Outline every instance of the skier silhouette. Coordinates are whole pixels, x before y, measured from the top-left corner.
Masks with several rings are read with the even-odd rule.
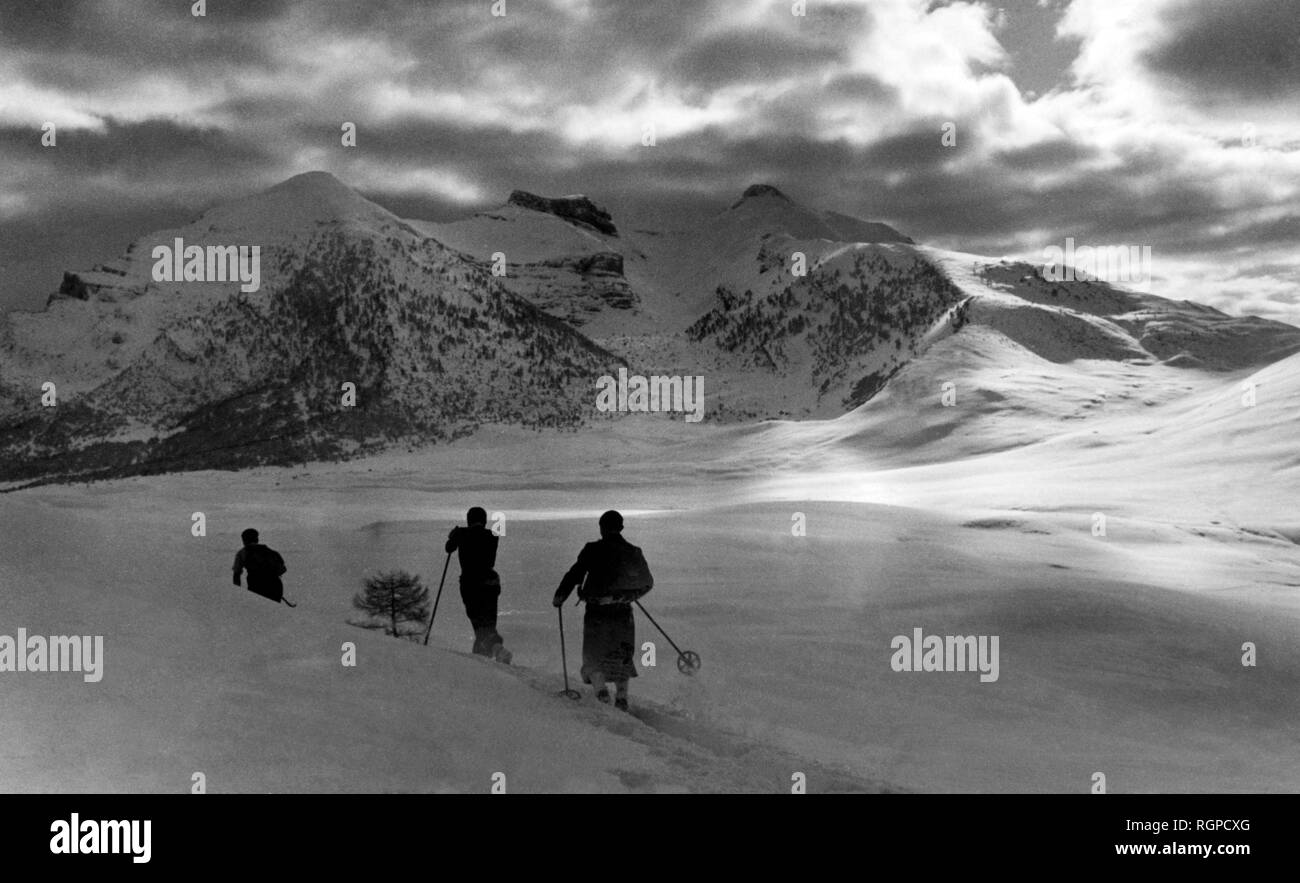
[[[475,636],[472,652],[509,663],[512,658],[496,628],[499,596],[501,591],[500,579],[494,568],[499,539],[496,534],[486,528],[487,514],[483,508],[475,506],[467,511],[467,527],[453,527],[444,548],[448,554],[457,550],[460,567],[460,593]]]
[[[628,680],[638,676],[634,662],[635,642],[635,625],[631,604],[653,588],[653,579],[641,550],[622,538],[623,518],[619,512],[611,510],[604,513],[599,520],[601,539],[584,545],[576,562],[564,576],[553,598],[553,605],[559,608],[579,585],[579,598],[586,602],[583,635],[582,681],[592,684],[599,702],[608,703],[610,698],[606,682],[612,680],[616,689],[615,707],[626,711],[628,707]]]
[[[284,598],[283,586],[280,578],[287,570],[283,558],[275,551],[259,542],[259,532],[249,527],[240,534],[244,546],[236,554],[233,566],[233,583],[237,586],[241,585],[241,574],[246,569],[248,573],[248,590],[278,603],[282,602],[290,606],[296,606]]]

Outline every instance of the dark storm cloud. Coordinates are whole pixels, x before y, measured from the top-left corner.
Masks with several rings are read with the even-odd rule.
[[[75,2],[55,0],[46,2],[0,4],[0,47],[29,51],[24,65],[37,80],[50,85],[80,87],[92,76],[113,76],[104,63],[121,63],[136,71],[142,66],[190,74],[207,71],[220,64],[272,66],[275,59],[261,41],[261,30],[269,19],[283,14],[291,5],[284,2],[240,3],[224,7],[215,0],[209,4],[209,17],[192,17],[189,3],[155,1],[132,3]],[[219,7],[223,12],[219,21],[215,14]]]
[[[733,201],[744,187],[756,181],[810,193],[822,193],[824,185],[814,183],[835,172],[842,173],[862,164],[863,152],[842,140],[815,140],[796,134],[736,139],[725,127],[713,127],[686,139],[680,150],[682,158],[671,170],[671,177],[685,175],[696,190],[720,200]]]
[[[223,0],[209,0],[206,9],[206,17],[218,23],[232,21],[244,23],[259,23],[283,17],[293,8],[302,4],[293,0],[238,0],[238,2],[223,2]],[[160,13],[175,15],[192,16],[192,2],[167,0],[152,0],[153,5]],[[366,2],[365,6],[374,6]]]
[[[215,127],[198,127],[161,119],[128,122],[107,118],[101,131],[86,129],[67,129],[57,134],[56,148],[45,148],[29,128],[0,127],[0,151],[15,161],[25,160],[62,174],[88,174],[111,171],[128,180],[155,180],[167,174],[192,175],[200,168],[207,173],[240,173],[259,168],[274,158],[276,154],[266,146],[233,135]]]
[[[365,142],[360,161],[382,160],[387,163],[414,167],[435,161],[464,161],[467,166],[483,166],[490,169],[525,168],[546,172],[549,163],[558,168],[572,164],[573,153],[558,133],[545,130],[516,131],[505,125],[472,125],[449,121],[403,119],[370,123],[358,133],[359,143]],[[303,142],[333,139],[338,128],[313,122],[298,125],[295,135]]]
[[[0,309],[20,300],[30,307],[57,285],[63,269],[84,267],[119,253],[133,237],[190,219],[207,206],[319,166],[401,216],[442,220],[501,204],[515,187],[545,194],[584,192],[612,212],[619,227],[679,227],[733,203],[747,184],[769,182],[804,204],[890,223],[917,239],[995,253],[1043,246],[1033,236],[1152,244],[1168,253],[1283,243],[1296,234],[1294,218],[1262,223],[1228,207],[1222,180],[1190,163],[1178,148],[1139,138],[1136,146],[1102,148],[1053,136],[1043,124],[999,149],[1000,131],[986,130],[991,107],[1009,130],[1021,124],[1016,99],[964,72],[981,66],[919,53],[902,74],[862,63],[862,46],[886,23],[912,20],[895,8],[812,1],[805,19],[790,15],[789,2],[744,10],[738,0],[506,0],[507,16],[492,18],[490,0],[400,0],[243,3],[209,0],[206,19],[193,18],[188,0],[0,3],[0,54],[28,90],[22,123],[0,119],[0,150],[10,163],[12,187],[0,181],[0,248],[6,263]],[[1266,97],[1296,85],[1294,58],[1279,55],[1297,30],[1256,0],[1235,4],[1195,4],[1170,19],[1147,64],[1196,91],[1211,80],[1245,96]],[[644,149],[624,133],[644,107],[665,114],[657,146]],[[48,110],[62,112],[57,149],[39,147],[39,125]],[[927,86],[953,76],[951,112]],[[338,144],[343,119],[359,124],[356,149]],[[942,146],[942,124],[957,122],[957,148]],[[147,92],[149,104],[121,100]]]
[[[1170,31],[1163,41],[1148,51],[1144,58],[1153,71],[1174,77],[1196,90],[1219,96],[1229,95],[1247,99],[1270,99],[1285,96],[1300,87],[1300,8],[1287,0],[1199,0],[1170,8],[1163,20]]]
[[[1280,277],[1289,278],[1293,281],[1300,281],[1300,269],[1290,264],[1264,262],[1241,268],[1234,274],[1234,278],[1261,279]]]
[[[1069,236],[1096,242],[1150,244],[1167,253],[1193,254],[1205,250],[1209,231],[1233,219],[1224,207],[1214,178],[1194,179],[1179,167],[1177,154],[1143,155],[1137,162],[1159,170],[1139,197],[1133,191],[1133,179],[1126,174],[1070,174],[1072,165],[1064,162],[1057,170],[1048,159],[1056,154],[1071,156],[1088,150],[1055,140],[1042,148],[1001,154],[977,164],[947,165],[933,159],[936,151],[924,133],[893,139],[888,147],[811,151],[802,156],[796,181],[815,200],[827,205],[837,202],[846,210],[863,218],[885,220],[921,240],[946,240],[961,248],[995,253],[1027,248],[1033,251]],[[1259,245],[1285,235],[1285,228],[1241,234],[1244,241]],[[1044,181],[1034,174],[1045,168],[1059,173]],[[909,144],[917,154],[910,164],[906,161]],[[881,162],[882,154],[894,161]]]
[[[905,133],[881,139],[862,151],[860,162],[879,171],[925,172],[940,167],[952,159],[960,146],[945,147],[942,140],[943,121],[935,120],[932,125]],[[960,123],[956,126],[958,132],[974,130]],[[964,139],[959,136],[957,145],[961,145]]]
[[[859,73],[851,73],[834,77],[823,89],[823,94],[831,97],[849,100],[859,100],[873,103],[891,103],[899,101],[898,89],[871,75]]]
[[[787,12],[758,27],[756,39],[746,42],[751,31],[727,26],[736,13],[732,0],[611,0],[590,4],[582,14],[575,13],[567,4],[508,0],[506,16],[490,18],[490,3],[475,0],[438,6],[436,17],[418,5],[408,9],[396,2],[378,27],[391,42],[412,53],[420,62],[402,76],[402,81],[415,84],[450,79],[462,80],[513,74],[524,88],[542,77],[553,98],[587,102],[601,88],[626,73],[637,72],[668,82],[711,88],[728,80],[725,67],[735,61],[728,51],[746,52],[740,63],[753,65],[761,60],[754,52],[771,52],[770,64],[778,68],[810,62],[819,54],[834,55],[814,39],[797,37],[798,22]],[[357,14],[345,6],[330,5],[329,28],[341,27]],[[709,37],[704,22],[716,22],[726,36]],[[377,27],[374,21],[357,23],[363,32]],[[773,25],[784,25],[791,33],[773,30]],[[452,40],[437,31],[455,32]],[[718,43],[710,52],[709,41]]]
[[[0,4],[0,45],[29,47],[36,49],[60,49],[77,42],[91,40],[99,30],[100,25],[95,0],[49,0],[49,2],[17,2]]]
[[[401,218],[409,220],[420,220],[440,222],[457,220],[466,216],[467,207],[462,203],[422,192],[399,194],[369,192],[360,188],[361,195],[391,212]],[[506,202],[506,194],[497,198],[485,201],[474,209],[488,209]]]
[[[242,95],[213,103],[209,109],[214,114],[245,121],[278,121],[279,125],[285,127],[286,121],[296,121],[306,115],[313,115],[313,108],[306,106],[292,94],[278,94]],[[301,134],[309,134],[313,139],[320,136],[319,126],[311,129],[300,129]],[[320,124],[333,126],[334,121],[331,119]],[[337,131],[336,125],[330,132]]]
[[[749,83],[779,78],[791,73],[806,72],[841,60],[843,53],[841,48],[817,43],[795,35],[774,30],[734,31],[707,38],[678,53],[667,66],[667,79],[671,83],[710,91],[740,82]]]
[[[1045,141],[1023,148],[999,150],[994,153],[996,160],[1003,166],[1011,170],[1026,170],[1065,169],[1084,161],[1097,158],[1100,152],[1095,148],[1064,137]]]
[[[1215,245],[1229,249],[1267,249],[1275,247],[1283,247],[1294,248],[1295,244],[1300,241],[1300,214],[1289,214],[1282,217],[1265,221],[1254,221],[1246,223],[1237,229],[1220,237]]]

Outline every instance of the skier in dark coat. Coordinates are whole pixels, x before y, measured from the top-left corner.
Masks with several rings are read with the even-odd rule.
[[[233,566],[233,583],[237,586],[241,585],[241,574],[246,569],[248,573],[248,590],[277,602],[284,600],[283,587],[280,577],[287,569],[282,557],[278,553],[259,542],[259,534],[257,530],[250,528],[240,533],[243,546],[236,554]]]
[[[604,513],[599,520],[601,539],[584,545],[576,562],[564,576],[553,597],[553,606],[560,607],[574,590],[579,587],[579,598],[587,603],[584,617],[582,678],[594,686],[597,700],[606,703],[611,700],[605,683],[612,680],[616,689],[615,707],[628,710],[628,680],[637,676],[634,660],[636,646],[634,621],[631,604],[653,588],[653,579],[641,550],[622,538],[623,522],[621,514],[612,510]]]
[[[496,629],[499,596],[501,589],[499,576],[494,569],[499,537],[486,527],[487,513],[482,507],[473,507],[467,511],[467,527],[453,527],[445,546],[446,553],[457,551],[461,569],[460,582],[460,593],[475,636],[472,652],[509,663],[512,655],[504,648],[503,640]]]

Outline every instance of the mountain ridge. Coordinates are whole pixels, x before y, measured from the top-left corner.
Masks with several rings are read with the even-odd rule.
[[[922,247],[886,225],[804,207],[770,184],[749,185],[735,205],[681,233],[610,232],[575,218],[588,212],[611,232],[614,220],[585,196],[539,197],[516,190],[504,208],[441,224],[399,218],[325,172],[309,172],[207,210],[186,226],[141,236],[117,259],[65,276],[64,289],[41,312],[8,314],[0,322],[0,482],[107,476],[168,468],[223,467],[357,456],[395,444],[422,445],[463,437],[489,422],[570,429],[603,418],[592,411],[593,381],[621,364],[645,374],[709,376],[709,422],[834,418],[869,401],[937,342],[973,324],[987,328],[1050,362],[1126,361],[1232,372],[1300,352],[1300,329],[1088,282],[1050,283],[1032,266]],[[155,282],[150,249],[173,238],[262,246],[262,289],[242,294],[237,283]],[[346,411],[337,404],[342,382],[354,383],[361,407]],[[54,409],[41,406],[39,389],[55,381],[61,398]]]

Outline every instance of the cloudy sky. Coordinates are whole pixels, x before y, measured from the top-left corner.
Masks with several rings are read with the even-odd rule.
[[[788,0],[504,0],[505,16],[492,15],[493,0],[311,0],[207,0],[205,18],[191,15],[192,0],[0,0],[0,309],[40,308],[63,274],[118,254],[139,234],[183,222],[218,201],[263,188],[305,170],[324,169],[403,216],[445,219],[501,203],[515,187],[545,194],[587,193],[623,226],[662,225],[726,206],[749,183],[769,181],[802,203],[890,222],[922,242],[993,255],[1041,257],[1044,247],[1065,243],[1152,246],[1155,293],[1300,323],[1300,1],[1291,0],[1005,0],[1001,4],[919,0],[806,0],[806,15]],[[339,143],[345,120],[357,125],[356,148]],[[56,125],[56,147],[40,145],[45,123]],[[955,125],[956,147],[942,144],[945,124]]]

